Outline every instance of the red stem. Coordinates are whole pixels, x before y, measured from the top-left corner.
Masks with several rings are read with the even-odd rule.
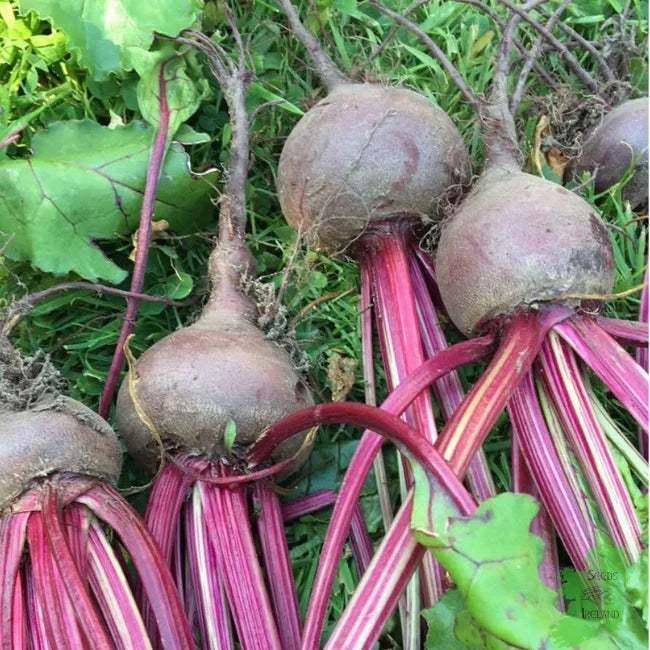
[[[410,492],[377,551],[369,568],[362,579],[345,609],[326,645],[324,650],[365,650],[371,648],[411,577],[422,560],[426,552],[426,548],[417,543],[410,528],[410,522],[412,507],[412,492]]]
[[[112,650],[113,645],[91,599],[85,582],[79,573],[73,556],[68,545],[60,514],[58,499],[54,489],[51,485],[46,488],[44,497],[42,514],[46,537],[50,552],[53,557],[70,600],[74,605],[74,610],[81,628],[84,634],[95,650]]]
[[[6,514],[0,521],[0,639],[2,643],[2,650],[12,650],[13,646],[14,611],[14,603],[15,599],[14,590],[19,574],[20,564],[26,537],[26,529],[29,513],[19,513],[17,514]]]
[[[263,560],[271,593],[273,607],[283,650],[300,650],[302,633],[298,600],[286,536],[284,528],[281,508],[277,495],[265,485],[257,484],[255,488],[255,498],[259,506],[257,525]]]
[[[382,438],[371,431],[365,431],[349,464],[330,522],[321,552],[321,556],[313,587],[303,633],[303,650],[318,648],[329,596],[338,565],[338,561],[349,531],[350,523],[368,472],[383,442]],[[445,374],[463,365],[480,360],[488,354],[492,346],[493,337],[485,337],[453,346],[425,362],[422,366],[391,393],[381,407],[388,412],[399,416],[423,389]]]
[[[337,494],[332,490],[321,490],[314,493],[291,501],[282,505],[282,511],[283,519],[284,523],[310,513],[332,506],[336,502]]]
[[[170,114],[166,94],[166,84],[164,74],[166,62],[162,62],[159,72],[159,106],[160,120],[147,172],[139,224],[134,267],[130,288],[131,293],[141,293],[143,286],[151,234],[151,226],[155,203],[155,198],[163,162],[167,148]],[[98,412],[103,418],[107,417],[115,390],[118,382],[124,359],[124,346],[134,327],[139,305],[138,299],[128,298],[124,319],[101,397]]]
[[[98,517],[109,525],[120,538],[130,556],[138,576],[151,603],[163,646],[167,650],[194,650],[195,645],[171,574],[153,537],[137,514],[115,489],[104,483],[100,483],[79,497],[78,502],[86,504]]]

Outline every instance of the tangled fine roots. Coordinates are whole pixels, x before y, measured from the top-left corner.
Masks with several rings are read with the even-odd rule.
[[[63,380],[55,369],[48,355],[41,351],[37,351],[33,356],[26,356],[19,353],[11,344],[5,335],[0,334],[0,411],[15,411],[28,410],[38,402],[46,398],[54,400],[59,396],[63,385]]]
[[[283,348],[290,356],[293,366],[298,373],[307,373],[311,367],[310,357],[302,350],[289,326],[288,310],[282,303],[277,300],[275,288],[272,283],[265,283],[256,278],[245,276],[242,279],[242,292],[255,303],[257,310],[256,326],[265,334],[267,339],[275,342]]]
[[[580,155],[584,144],[585,137],[589,130],[600,123],[607,111],[607,103],[601,98],[595,95],[579,94],[573,89],[568,87],[562,87],[551,95],[531,98],[532,106],[531,110],[534,114],[548,116],[550,127],[551,135],[542,141],[542,150],[547,151],[553,148],[559,148],[568,159]]]

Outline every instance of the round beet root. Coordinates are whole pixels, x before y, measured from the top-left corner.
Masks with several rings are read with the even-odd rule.
[[[137,364],[137,397],[167,447],[212,459],[218,459],[227,455],[224,445],[224,432],[231,419],[236,425],[236,445],[252,444],[268,425],[297,410],[313,404],[311,394],[293,368],[290,357],[281,347],[270,341],[245,317],[239,317],[233,312],[218,318],[202,318],[193,325],[171,334],[154,345],[139,358]],[[159,449],[149,429],[137,413],[125,379],[120,389],[117,404],[117,425],[129,451],[140,464],[152,471],[159,461]],[[274,461],[285,460],[295,455],[304,440],[304,436],[294,438],[277,448]]]
[[[467,183],[470,177],[469,158],[460,134],[444,111],[424,97],[410,90],[366,84],[344,84],[334,90],[314,107],[300,120],[287,139],[280,158],[277,181],[279,198],[285,218],[314,246],[331,252],[347,247],[372,220],[382,220],[393,216],[432,217],[447,193]]]
[[[116,483],[121,469],[122,452],[116,435],[109,425],[93,411],[82,404],[67,397],[49,398],[33,405],[30,410],[17,411],[5,410],[0,413],[0,512],[16,499],[34,479],[56,472],[68,472],[92,476]]]
[[[552,182],[508,168],[495,168],[485,173],[457,212],[443,230],[436,257],[436,267],[439,290],[450,317],[459,329],[468,336],[477,333],[497,316],[511,313],[519,307],[547,301],[561,300],[567,294],[603,294],[612,292],[614,277],[613,255],[608,234],[603,223],[588,203],[572,192]]]
[[[569,173],[575,177],[587,171],[594,173],[594,185],[596,192],[601,192],[619,182],[634,160],[638,159],[632,177],[625,187],[623,197],[635,207],[647,204],[648,198],[648,97],[625,102],[612,110],[590,134],[585,143],[581,154],[569,167]]]

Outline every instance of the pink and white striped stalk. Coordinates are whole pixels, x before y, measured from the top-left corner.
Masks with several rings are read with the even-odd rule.
[[[244,487],[222,488],[199,481],[196,486],[200,493],[207,527],[214,543],[219,573],[223,581],[240,642],[248,650],[283,650],[259,563],[249,522]]]
[[[521,384],[513,394],[508,404],[508,409],[513,429],[513,445],[518,447],[534,480],[537,489],[552,521],[573,564],[579,571],[586,568],[586,560],[595,544],[594,524],[583,500],[580,488],[574,476],[574,469],[568,457],[561,458],[553,441],[536,395],[532,372],[528,372]]]
[[[284,529],[281,507],[277,496],[268,486],[259,484],[254,487],[254,492],[258,515],[258,535],[261,547],[263,560],[272,597],[272,604],[276,619],[283,650],[300,650],[302,633],[299,607],[287,541]]]
[[[578,364],[570,348],[554,332],[550,332],[540,351],[538,366],[545,388],[551,398],[570,444],[580,463],[602,516],[616,545],[622,548],[628,561],[634,562],[638,557],[640,550],[640,527],[631,500],[614,462],[584,386]]]
[[[647,432],[649,419],[648,402],[649,381],[647,372],[635,361],[633,357],[599,326],[595,319],[579,314],[564,322],[555,325],[554,329],[575,351],[596,374],[636,420],[639,425]]]

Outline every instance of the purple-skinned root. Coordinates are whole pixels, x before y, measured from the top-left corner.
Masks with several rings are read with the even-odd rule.
[[[62,396],[44,398],[32,405],[27,411],[0,410],[0,494],[0,513],[28,488],[33,481],[56,472],[64,472],[87,475],[116,483],[120,473],[122,461],[122,452],[116,434],[106,422],[92,410],[75,400]]]
[[[560,185],[519,171],[513,166],[499,166],[486,171],[470,194],[443,230],[436,255],[436,269],[439,289],[450,318],[465,335],[471,336],[480,332],[499,316],[513,313],[520,308],[536,307],[543,303],[556,302],[575,307],[581,304],[583,296],[604,296],[613,290],[614,266],[610,239],[603,222],[588,203]]]
[[[200,318],[191,326],[180,329],[157,342],[138,359],[135,367],[136,381],[125,379],[118,394],[116,421],[129,453],[145,468],[154,472],[160,461],[159,444],[150,428],[152,423],[167,449],[216,460],[230,456],[223,434],[231,421],[236,425],[235,446],[241,448],[253,443],[264,429],[277,420],[313,403],[311,393],[294,368],[289,354],[279,345],[267,339],[254,323],[255,307],[237,288],[237,272],[233,260],[246,261],[244,256],[235,256],[227,251],[224,257],[218,247],[210,260],[209,272],[214,290]],[[289,441],[274,454],[273,459],[279,462],[295,456],[305,436]],[[140,410],[147,415],[143,418],[133,399],[134,391]]]
[[[594,179],[594,188],[599,194],[619,182],[634,161],[635,165],[631,177],[623,191],[623,198],[631,203],[633,208],[648,204],[648,97],[643,97],[622,103],[605,116],[601,123],[589,133],[580,155],[567,166],[568,178],[577,177],[586,172],[591,172]]]
[[[349,247],[371,222],[394,217],[419,219],[434,218],[450,190],[458,190],[470,180],[469,157],[459,132],[445,113],[428,99],[411,90],[368,84],[343,84],[338,86],[303,116],[286,140],[279,162],[277,186],[279,199],[286,219],[315,248],[333,252]]]

